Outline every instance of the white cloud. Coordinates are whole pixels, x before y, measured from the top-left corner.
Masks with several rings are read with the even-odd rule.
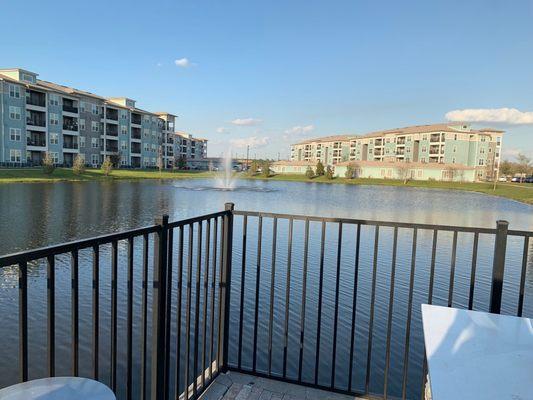
[[[156,65],[157,67],[161,67],[163,64],[160,62],[159,61]]]
[[[185,58],[180,58],[182,59],[176,59],[174,62],[176,66],[184,68],[187,68],[192,66],[196,64],[191,63],[189,59]]]
[[[253,137],[234,139],[233,138],[230,142],[233,147],[240,148],[244,148],[247,146],[258,148],[258,147],[262,147],[268,144],[269,142],[269,137],[261,137],[253,136]]]
[[[291,135],[296,135],[305,134],[310,132],[314,130],[314,126],[312,125],[308,125],[306,126],[295,126],[285,131],[286,134]]]
[[[229,130],[227,128],[223,127],[218,127],[216,130],[216,132],[221,134],[228,133],[229,133]]]
[[[261,119],[247,118],[237,118],[230,122],[234,125],[241,126],[250,126],[257,125],[263,121]]]
[[[446,119],[453,121],[478,122],[487,122],[507,124],[511,125],[528,124],[533,124],[533,112],[523,112],[513,108],[500,108],[496,109],[473,109],[453,110],[445,114]]]

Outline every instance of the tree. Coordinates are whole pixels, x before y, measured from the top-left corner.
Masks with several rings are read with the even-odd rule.
[[[252,176],[256,174],[258,171],[260,167],[259,163],[257,160],[253,160],[250,165],[250,167],[247,172],[248,172],[248,174]]]
[[[454,181],[455,178],[457,174],[457,167],[453,164],[451,164],[447,166],[445,170],[447,174],[447,180],[450,181]]]
[[[315,175],[313,170],[311,166],[308,166],[306,170],[305,174],[308,179],[310,179],[314,178]]]
[[[54,172],[55,168],[54,161],[50,154],[51,153],[46,152],[44,157],[42,161],[42,165],[43,171],[46,175],[50,175]]]
[[[514,164],[507,160],[505,160],[500,163],[500,174],[504,176],[509,176],[513,174],[514,168]]]
[[[524,175],[528,175],[531,165],[531,159],[525,155],[521,153],[519,153],[516,158],[517,158],[518,166],[518,171],[521,175],[521,182]]]
[[[102,164],[101,169],[103,172],[105,176],[109,176],[111,173],[113,168],[113,164],[110,157],[108,155],[108,158],[107,156]]]
[[[326,177],[326,179],[331,180],[334,178],[333,169],[329,166],[327,166],[325,175]]]
[[[268,178],[270,175],[270,161],[268,160],[266,160],[262,162],[261,168],[261,172],[262,176]]]
[[[159,170],[160,175],[161,175],[164,167],[164,162],[162,154],[162,153],[160,150],[157,160],[157,166]]]
[[[84,173],[85,171],[85,161],[83,157],[79,154],[75,157],[73,165],[73,173],[76,175],[80,175]]]
[[[401,161],[397,163],[396,167],[397,173],[399,177],[403,182],[406,185],[409,179],[410,167],[410,163],[406,161],[403,162]]]
[[[179,169],[177,170],[182,170],[186,169],[186,161],[185,157],[181,155],[180,157],[175,158],[175,168]]]
[[[321,176],[325,174],[325,170],[324,166],[320,160],[317,163],[316,167],[316,171],[315,172],[317,176]]]
[[[346,168],[345,174],[345,178],[350,179],[354,178],[355,170],[355,169],[352,165],[348,165]]]

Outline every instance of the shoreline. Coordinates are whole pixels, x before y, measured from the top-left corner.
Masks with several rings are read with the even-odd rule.
[[[493,190],[493,183],[448,182],[440,181],[409,181],[405,184],[399,180],[361,178],[349,179],[340,177],[329,180],[322,176],[311,179],[299,174],[278,174],[267,178],[259,175],[253,176],[238,174],[236,179],[295,182],[333,184],[384,186],[391,186],[411,188],[419,188],[467,191],[505,198],[533,206],[533,185],[508,183],[497,183],[496,190]],[[105,176],[100,169],[87,169],[82,175],[77,175],[69,168],[57,168],[51,176],[45,175],[40,168],[22,168],[20,169],[0,169],[0,184],[21,183],[41,183],[133,180],[158,179],[169,179],[173,180],[192,179],[209,179],[217,176],[217,172],[197,171],[173,171],[143,170],[131,170],[121,169],[113,170],[110,176]]]

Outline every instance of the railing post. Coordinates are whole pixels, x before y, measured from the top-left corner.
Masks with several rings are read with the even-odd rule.
[[[503,285],[507,240],[508,221],[499,220],[497,222],[494,253],[490,299],[490,312],[499,314],[501,310],[501,305]]]
[[[165,335],[166,321],[166,297],[167,281],[168,227],[168,215],[164,215],[156,219],[155,223],[160,227],[155,236],[154,241],[154,267],[153,278],[152,337],[152,354],[151,367],[152,371],[151,386],[151,400],[164,400],[166,391],[165,373],[166,363]]]
[[[228,368],[229,329],[231,282],[232,249],[233,229],[233,217],[234,203],[225,203],[225,210],[229,211],[223,218],[223,233],[222,266],[220,282],[220,325],[218,349],[219,353],[219,364],[222,372],[225,372]]]

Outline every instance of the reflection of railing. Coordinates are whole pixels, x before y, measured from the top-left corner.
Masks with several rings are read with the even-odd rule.
[[[504,275],[508,286],[512,277],[503,271],[511,261],[506,256],[508,240],[519,241],[523,248],[516,288],[516,315],[522,316],[529,242],[533,232],[509,230],[507,222],[499,221],[495,229],[376,221],[243,211],[234,211],[231,203],[224,211],[170,223],[166,215],[152,226],[0,257],[0,267],[18,265],[20,379],[28,380],[28,344],[30,337],[28,307],[28,268],[40,265],[46,266],[48,338],[46,348],[48,375],[54,376],[56,361],[56,273],[58,266],[71,272],[71,327],[61,328],[72,336],[71,371],[78,376],[80,359],[79,343],[80,303],[92,300],[91,363],[92,377],[101,378],[101,332],[105,332],[100,311],[101,286],[108,278],[111,292],[110,349],[105,358],[105,370],[109,366],[111,389],[125,392],[125,398],[147,396],[147,387],[151,388],[151,399],[179,398],[180,394],[196,398],[221,371],[234,370],[354,395],[372,394],[384,399],[389,392],[389,382],[396,373],[395,387],[407,398],[407,387],[420,383],[425,375],[419,318],[420,303],[431,303],[438,298],[440,303],[457,306],[463,300],[465,308],[477,308],[483,272],[477,270],[479,242],[488,238],[494,249],[490,277],[489,310],[496,313],[501,312]],[[118,350],[119,312],[118,287],[126,287],[125,320],[125,351],[122,359]],[[471,244],[468,278],[456,271],[458,248],[462,249],[466,238]],[[393,325],[404,332],[401,342],[394,347],[403,364],[396,372],[391,367]],[[80,271],[93,271],[90,299],[80,298]],[[118,365],[123,365],[126,379],[117,379]],[[381,373],[375,378],[372,365],[380,364]],[[378,340],[383,346],[382,355],[373,347]],[[139,316],[134,315],[135,302],[141,303]],[[443,253],[450,257],[448,267],[442,263]],[[419,382],[413,382],[412,370],[416,367]],[[458,296],[454,284],[466,293],[466,297]],[[399,307],[405,308],[405,318],[398,318]],[[139,370],[134,370],[134,358],[139,360]],[[446,283],[436,286],[447,274]],[[377,304],[384,295],[388,302]],[[366,359],[366,363],[353,363],[357,360]]]

